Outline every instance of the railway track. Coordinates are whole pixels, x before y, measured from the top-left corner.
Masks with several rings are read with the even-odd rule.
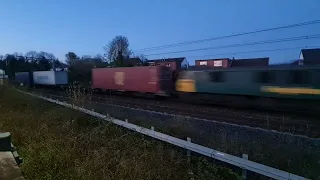
[[[104,105],[114,105],[126,108],[133,108],[151,111],[196,118],[200,121],[216,121],[248,126],[253,127],[258,127],[264,129],[273,130],[295,134],[304,135],[314,138],[319,138],[320,136],[319,130],[320,126],[316,118],[292,115],[285,113],[275,113],[247,110],[243,110],[220,107],[200,105],[194,105],[171,101],[166,101],[147,99],[134,98],[130,97],[91,94],[90,97],[91,101],[103,106]],[[44,96],[50,97],[56,99],[69,100],[73,98],[65,92],[60,92],[48,90],[37,91],[36,92]]]

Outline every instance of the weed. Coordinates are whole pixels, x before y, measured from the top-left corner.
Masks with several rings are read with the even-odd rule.
[[[69,97],[72,101],[73,104],[79,106],[84,106],[87,102],[91,100],[92,94],[92,93],[91,89],[86,89],[79,85],[72,85],[68,87],[66,91]]]

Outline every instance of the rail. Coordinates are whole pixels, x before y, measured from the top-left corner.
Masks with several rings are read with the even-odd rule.
[[[19,90],[18,91],[44,100],[77,110],[92,116],[111,122],[115,124],[129,129],[137,132],[154,138],[171,144],[200,154],[223,162],[236,166],[244,170],[252,171],[261,175],[275,179],[282,180],[306,180],[306,178],[287,172],[274,168],[261,164],[242,158],[238,157],[228,154],[206,147],[196,144],[191,142],[189,137],[187,141],[159,132],[155,131],[153,126],[150,129],[138,126],[127,121],[118,120],[94,111],[95,110],[90,110],[70,104],[30,93]]]

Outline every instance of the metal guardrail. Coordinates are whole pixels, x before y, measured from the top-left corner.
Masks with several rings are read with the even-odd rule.
[[[183,148],[200,154],[224,162],[236,166],[245,170],[251,171],[274,179],[281,180],[306,180],[308,179],[288,172],[277,169],[261,164],[242,158],[231,155],[203,146],[193,143],[189,140],[185,140],[179,139],[169,135],[159,132],[155,131],[153,126],[149,129],[132,124],[127,121],[123,121],[116,119],[110,117],[87,109],[70,104],[56,100],[37,95],[19,90],[17,91],[42,99],[54,103],[80,111],[92,116],[97,117],[115,124],[132,130],[137,132],[154,138],[174,145]]]

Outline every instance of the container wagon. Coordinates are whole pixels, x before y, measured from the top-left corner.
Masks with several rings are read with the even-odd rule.
[[[156,66],[143,66],[141,67],[134,67],[112,68],[96,68],[92,69],[92,82],[91,87],[95,90],[114,91],[118,91],[130,93],[137,93],[161,96],[167,96],[174,90],[173,85],[172,78],[172,74],[170,69],[166,67]]]
[[[33,77],[32,72],[19,72],[15,73],[15,78],[14,82],[16,85],[23,86],[32,86],[33,82]]]
[[[65,71],[36,71],[34,72],[33,73],[33,79],[34,85],[39,86],[64,86],[68,85],[68,73]]]

